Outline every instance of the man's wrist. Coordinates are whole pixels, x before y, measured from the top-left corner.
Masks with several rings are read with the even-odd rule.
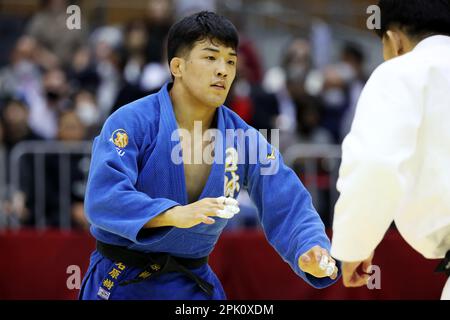
[[[167,210],[153,218],[145,224],[144,228],[152,228],[163,227],[174,226],[172,216],[173,218],[173,213],[176,206],[172,208]]]

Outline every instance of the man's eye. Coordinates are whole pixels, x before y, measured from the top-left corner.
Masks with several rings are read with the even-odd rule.
[[[231,65],[235,65],[235,61],[230,60],[228,63]]]
[[[207,59],[213,61],[215,60],[215,57],[211,56],[208,56]]]

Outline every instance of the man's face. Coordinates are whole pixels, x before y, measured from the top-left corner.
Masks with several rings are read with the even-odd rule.
[[[181,77],[177,79],[182,82],[188,93],[202,104],[209,107],[218,107],[224,103],[236,74],[237,57],[234,49],[225,46],[216,41],[207,39],[196,43],[192,50],[184,56],[183,61],[184,66],[181,72]]]

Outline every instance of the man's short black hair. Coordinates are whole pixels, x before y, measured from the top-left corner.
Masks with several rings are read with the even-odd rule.
[[[192,49],[196,42],[208,39],[217,41],[221,44],[234,49],[237,50],[239,41],[238,38],[238,32],[232,23],[224,17],[212,12],[202,11],[186,17],[174,24],[169,30],[167,44],[168,64],[176,56],[180,54],[184,50],[188,50]]]
[[[411,37],[420,40],[428,36],[440,34],[443,35],[450,35],[450,0],[380,0],[378,5],[381,12],[381,29],[377,29],[376,32],[381,39],[385,35],[389,28],[394,26],[398,27]]]

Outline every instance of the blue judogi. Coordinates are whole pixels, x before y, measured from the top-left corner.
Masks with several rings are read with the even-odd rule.
[[[110,244],[124,246],[130,249],[146,252],[166,252],[178,257],[189,258],[200,258],[210,254],[228,220],[216,217],[213,225],[200,224],[188,229],[169,227],[141,230],[150,219],[175,206],[188,204],[183,165],[182,161],[173,161],[180,149],[180,142],[176,133],[178,128],[166,84],[158,93],[148,96],[122,107],[108,118],[100,134],[94,141],[92,159],[85,201],[85,212],[91,224],[91,233],[97,240]],[[240,190],[245,187],[258,209],[259,217],[268,240],[281,256],[301,278],[316,288],[323,288],[335,282],[329,278],[318,279],[300,270],[298,266],[298,257],[317,244],[329,251],[330,243],[324,231],[324,226],[314,208],[309,194],[293,171],[284,165],[280,154],[254,129],[249,126],[236,114],[225,106],[220,106],[216,113],[217,128],[226,138],[229,129],[240,129],[255,136],[268,150],[266,161],[251,161],[256,145],[249,140],[236,137],[225,143],[215,140],[215,159],[205,186],[199,198],[229,196],[236,198]],[[142,270],[126,266],[122,270],[112,261],[94,252],[81,290],[80,299],[204,299],[208,298],[193,282],[182,274],[175,273],[165,274],[143,282],[122,286],[116,284],[122,280],[135,278]],[[224,299],[225,295],[219,281],[208,265],[192,271],[215,286],[213,299]],[[232,158],[237,155],[241,159],[237,164]]]

